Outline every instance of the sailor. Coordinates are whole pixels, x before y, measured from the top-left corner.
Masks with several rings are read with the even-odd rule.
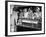
[[[24,18],[28,18],[28,14],[27,9],[26,7],[25,9],[23,9],[24,14]]]
[[[36,15],[35,18],[40,19],[42,17],[42,13],[40,12],[40,8],[38,7],[37,6],[36,11],[34,14]]]
[[[31,20],[33,16],[33,11],[29,8],[28,11],[28,16]]]
[[[15,26],[15,30],[16,32],[16,28],[18,16],[18,11],[14,11],[13,10],[12,15],[10,20],[12,21],[10,21],[13,28],[13,32],[14,32],[14,28]]]

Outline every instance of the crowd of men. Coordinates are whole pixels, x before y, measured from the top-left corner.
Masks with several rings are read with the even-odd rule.
[[[36,19],[34,18],[39,19],[42,17],[42,12],[40,12],[40,8],[38,6],[36,9],[36,12],[33,12],[33,9],[32,11],[30,7],[27,12],[27,8],[23,9],[23,13],[22,10],[20,8],[21,13],[20,14],[20,18],[25,18]]]

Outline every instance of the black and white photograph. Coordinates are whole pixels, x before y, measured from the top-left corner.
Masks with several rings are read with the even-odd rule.
[[[22,2],[6,2],[8,3],[7,6],[7,11],[8,15],[7,13],[8,19],[7,17],[8,21],[8,25],[7,23],[8,30],[7,28],[8,31],[8,35],[18,35],[31,34],[37,34],[44,33],[44,4],[40,3],[41,4],[37,3],[30,3],[24,2],[26,3]]]
[[[9,31],[14,32],[27,31],[37,31],[41,30],[42,24],[42,13],[41,8],[42,10],[41,6],[18,6],[14,5],[12,6],[11,4],[11,11],[12,11],[10,15],[10,26],[11,30]]]

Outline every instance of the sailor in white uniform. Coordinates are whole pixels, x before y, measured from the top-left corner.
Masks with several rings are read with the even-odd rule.
[[[41,14],[40,9],[41,8],[37,7],[36,12],[34,14],[36,15],[35,18],[40,19],[42,16],[42,12]]]
[[[28,16],[31,20],[33,17],[33,12],[29,7],[28,12]]]
[[[13,29],[12,30],[14,33],[14,29],[16,31],[17,20],[18,18],[18,11],[13,11],[10,21],[11,24]],[[14,28],[15,26],[15,29]],[[16,24],[16,25],[15,25],[15,24]]]
[[[26,8],[22,11],[24,11],[24,18],[28,18],[28,13]]]

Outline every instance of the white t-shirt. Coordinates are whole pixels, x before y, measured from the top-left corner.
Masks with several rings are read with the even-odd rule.
[[[25,12],[24,15],[25,18],[28,18],[28,12]]]

